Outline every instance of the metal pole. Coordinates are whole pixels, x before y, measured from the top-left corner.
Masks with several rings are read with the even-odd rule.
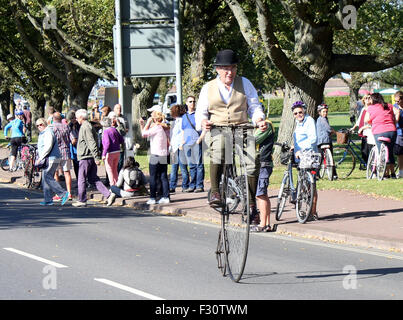
[[[176,84],[177,102],[178,104],[182,104],[182,87],[181,66],[181,55],[180,34],[179,13],[179,5],[178,0],[173,0],[174,4],[174,17],[175,39],[175,51],[176,73]]]
[[[117,69],[118,91],[118,99],[119,103],[122,107],[122,111],[124,110],[123,101],[124,101],[123,97],[124,83],[123,70],[122,37],[121,13],[120,0],[115,0],[115,10],[116,18],[115,16],[116,32],[116,43],[117,51],[116,49],[117,55],[116,60],[117,66],[116,71]]]

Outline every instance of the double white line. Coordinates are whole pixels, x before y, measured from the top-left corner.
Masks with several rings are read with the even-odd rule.
[[[164,300],[164,299],[145,292],[140,290],[129,287],[107,279],[99,278],[94,278],[95,281],[103,283],[136,295],[152,300]],[[40,257],[20,250],[12,248],[3,248],[3,249],[29,258],[46,264],[51,265],[57,268],[68,268],[68,266],[46,259]]]

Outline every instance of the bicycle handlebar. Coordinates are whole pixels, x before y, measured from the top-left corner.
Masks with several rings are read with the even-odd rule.
[[[222,128],[239,129],[253,129],[257,128],[257,126],[251,123],[233,124],[218,124],[212,123],[211,126],[211,128]]]
[[[280,142],[276,142],[273,144],[281,147],[281,151],[283,152],[287,152],[291,151],[291,147],[289,146],[287,142],[279,143]]]

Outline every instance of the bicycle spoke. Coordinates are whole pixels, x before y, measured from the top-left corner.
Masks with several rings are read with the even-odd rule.
[[[231,184],[229,178],[228,181],[226,195],[226,200],[232,201],[226,205],[227,210],[222,220],[223,222],[225,252],[226,262],[226,268],[232,280],[238,282],[241,278],[245,267],[248,249],[249,239],[249,225],[250,221],[249,212],[249,203],[248,186],[245,163],[243,159],[243,155],[240,151],[236,153],[238,154],[237,161],[234,165],[237,171],[237,176],[233,180],[236,184]]]

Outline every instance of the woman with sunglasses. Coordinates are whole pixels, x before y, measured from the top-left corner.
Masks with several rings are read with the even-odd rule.
[[[304,102],[300,101],[296,101],[291,107],[294,117],[296,120],[296,125],[295,130],[293,134],[294,150],[294,156],[298,162],[302,152],[308,150],[312,150],[318,153],[317,142],[316,124],[314,119],[306,113],[306,106]],[[316,209],[318,195],[316,190],[315,190],[311,212],[311,216],[314,220],[318,220],[318,215]]]
[[[39,130],[38,143],[38,154],[37,165],[43,161],[46,157],[48,160],[48,165],[43,168],[42,173],[42,186],[44,197],[44,201],[39,204],[47,207],[53,205],[53,193],[57,194],[62,200],[61,205],[64,205],[67,201],[69,197],[69,192],[64,190],[58,182],[54,178],[55,173],[60,163],[61,157],[56,137],[51,127],[47,126],[47,121],[43,118],[39,118],[36,122],[36,126]]]

